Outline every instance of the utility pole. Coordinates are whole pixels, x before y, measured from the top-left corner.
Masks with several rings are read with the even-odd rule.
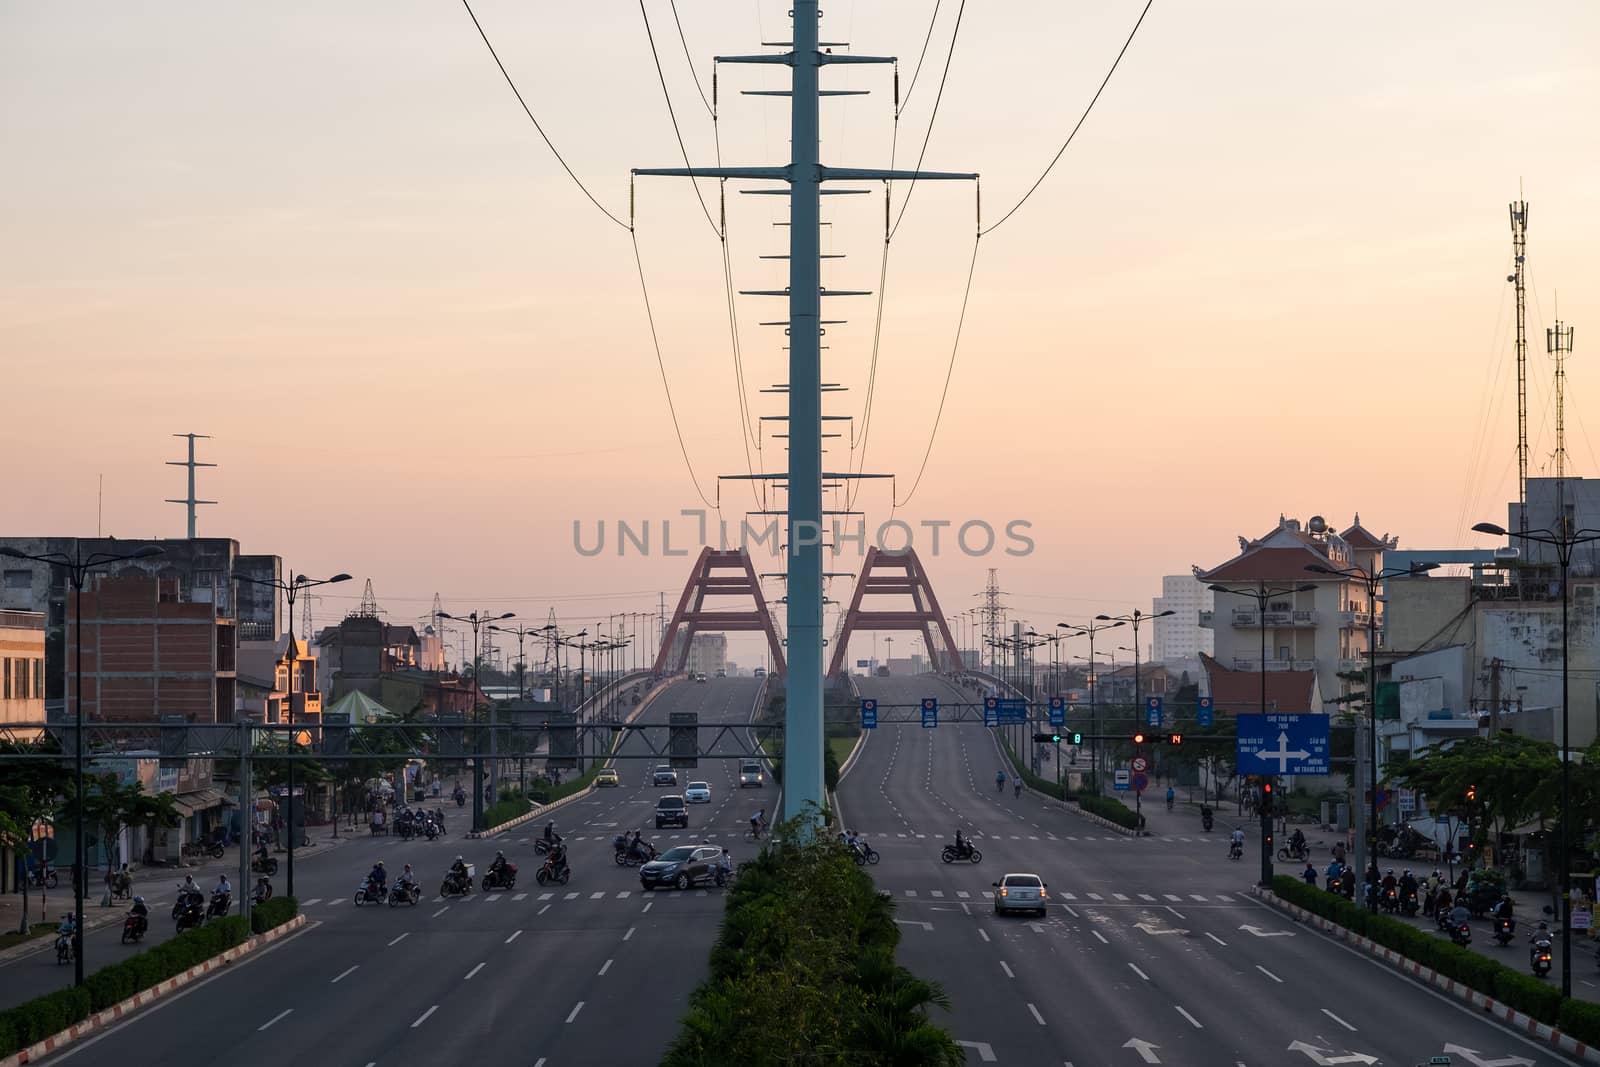
[[[977,174],[828,167],[819,160],[819,105],[822,92],[818,81],[822,66],[842,64],[892,64],[896,60],[833,50],[846,42],[818,42],[819,0],[792,0],[793,33],[789,53],[719,56],[717,62],[789,66],[791,73],[791,161],[787,166],[635,169],[634,174],[785,182],[789,183],[789,284],[787,290],[772,292],[788,300],[788,470],[781,478],[788,490],[787,615],[788,666],[784,758],[784,817],[794,817],[813,807],[820,812],[826,802],[823,785],[823,636],[822,481],[843,481],[857,475],[822,471],[821,296],[843,294],[822,289],[820,266],[820,191],[824,181],[976,180]]]
[[[187,496],[183,499],[168,499],[164,502],[183,504],[187,506],[187,539],[192,540],[196,538],[197,518],[197,506],[204,504],[216,504],[214,500],[201,500],[196,498],[196,467],[217,467],[215,463],[197,462],[195,458],[195,439],[210,439],[208,435],[188,434],[172,434],[172,436],[187,440],[187,461],[167,461],[166,465],[187,467]]]
[[[1524,536],[1528,531],[1527,498],[1528,437],[1527,418],[1527,357],[1525,279],[1526,236],[1529,206],[1526,202],[1520,200],[1509,205],[1510,224],[1513,236],[1514,272],[1507,280],[1515,286],[1515,344],[1517,383],[1519,524],[1518,533]],[[1526,540],[1522,544],[1524,560],[1526,557]]]
[[[1502,661],[1497,657],[1490,662],[1490,687],[1489,692],[1490,710],[1489,714],[1490,724],[1490,738],[1499,737],[1501,706],[1501,681]]]

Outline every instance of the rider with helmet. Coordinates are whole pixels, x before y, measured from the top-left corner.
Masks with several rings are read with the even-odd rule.
[[[378,894],[383,894],[387,889],[387,873],[383,861],[379,859],[368,876],[368,880]]]

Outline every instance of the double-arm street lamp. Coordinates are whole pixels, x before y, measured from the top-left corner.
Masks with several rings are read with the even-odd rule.
[[[1258,581],[1256,589],[1240,588],[1211,583],[1207,588],[1212,592],[1241,596],[1254,601],[1257,607],[1257,618],[1260,636],[1260,660],[1258,664],[1260,683],[1260,700],[1259,713],[1268,714],[1267,683],[1267,605],[1273,598],[1314,591],[1318,586],[1309,582],[1292,586],[1270,587],[1263,581]],[[1272,815],[1270,798],[1261,798],[1269,801],[1260,805],[1261,865],[1260,885],[1270,887],[1273,874],[1273,859],[1271,843],[1272,829]]]
[[[1368,806],[1369,816],[1365,843],[1358,835],[1356,861],[1366,885],[1377,886],[1378,804],[1376,794],[1379,785],[1377,696],[1376,689],[1377,624],[1378,587],[1387,579],[1420,575],[1436,568],[1437,563],[1419,563],[1406,568],[1388,568],[1375,572],[1356,567],[1334,568],[1318,564],[1306,565],[1307,572],[1353,580],[1364,586],[1367,593],[1368,635],[1368,665],[1366,695],[1369,734],[1368,761],[1369,772],[1365,790],[1357,788],[1357,799]],[[1378,910],[1377,894],[1374,888],[1366,902],[1369,911],[1376,914]]]
[[[488,628],[493,632],[516,636],[518,643],[517,677],[518,681],[518,700],[525,699],[525,641],[530,636],[547,632],[553,628],[552,624],[534,628],[530,628],[520,624],[514,627],[502,627],[491,624]]]
[[[1571,996],[1571,894],[1569,852],[1571,825],[1570,789],[1569,686],[1569,575],[1574,547],[1600,541],[1600,530],[1587,528],[1575,529],[1571,521],[1562,516],[1558,530],[1517,531],[1516,538],[1549,546],[1555,549],[1561,575],[1562,641],[1562,722],[1560,803],[1561,809],[1558,862],[1560,866],[1562,893],[1562,991],[1564,996]],[[1507,530],[1496,524],[1484,522],[1472,526],[1473,531],[1507,537]]]
[[[231,577],[237,581],[273,589],[284,594],[286,600],[288,643],[286,653],[288,658],[287,683],[287,723],[292,728],[294,721],[294,683],[299,664],[294,632],[295,602],[300,593],[323,585],[340,583],[351,580],[351,574],[341,573],[326,579],[313,579],[291,572],[288,579],[276,578],[266,579],[234,572]],[[295,821],[295,759],[287,760],[286,828],[287,834],[286,877],[286,895],[294,895],[294,858],[295,840],[299,833]],[[241,796],[241,803],[245,814],[241,847],[248,850],[252,844],[250,837],[254,824],[249,798]],[[288,748],[291,755],[298,746],[295,730],[290,729],[287,736]],[[241,896],[245,887],[241,885]]]
[[[1098,669],[1094,647],[1096,635],[1104,631],[1117,628],[1126,624],[1122,621],[1113,621],[1098,625],[1092,621],[1084,624],[1060,622],[1057,627],[1068,631],[1066,637],[1085,636],[1089,637],[1089,676],[1092,752],[1091,756],[1096,796],[1103,792],[1101,758],[1102,749],[1099,734],[1097,703]]]
[[[84,804],[84,783],[82,643],[82,589],[90,571],[124,561],[150,558],[164,553],[160,546],[148,545],[129,553],[117,554],[97,552],[84,556],[79,545],[71,556],[63,552],[29,555],[9,546],[0,547],[0,556],[42,563],[65,574],[72,587],[74,595],[75,697],[74,757],[75,779],[74,819],[74,985],[81,986],[84,982],[83,928],[83,903],[87,879]]]
[[[438,617],[467,624],[473,632],[473,719],[477,720],[478,696],[482,691],[481,674],[480,630],[497,622],[515,617],[515,613],[511,612],[495,615],[474,611],[464,616],[457,616],[441,611]],[[474,782],[473,827],[475,831],[483,831],[484,801],[484,760],[476,744],[474,750]],[[494,765],[497,749],[497,737],[495,727],[495,704],[489,701],[490,746],[489,763]],[[498,772],[492,781],[498,788]]]

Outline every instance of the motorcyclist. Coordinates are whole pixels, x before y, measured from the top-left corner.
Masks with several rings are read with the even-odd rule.
[[[1207,805],[1203,804],[1201,810],[1201,817],[1203,829],[1208,830],[1211,828],[1214,818],[1213,810]]]
[[[490,865],[489,874],[499,874],[504,870],[507,864],[503,851],[497,851],[495,858]]]
[[[1341,881],[1343,866],[1335,859],[1328,866],[1326,872],[1326,886],[1329,892],[1337,892]]]
[[[403,867],[397,883],[404,888],[409,888],[417,884],[416,876],[411,865],[407,862]]]
[[[1240,828],[1236,827],[1230,834],[1230,852],[1237,850],[1242,853],[1245,841],[1245,836],[1244,831]]]
[[[555,830],[555,825],[553,819],[545,825],[543,832],[543,840],[547,846],[555,844],[559,837]]]
[[[1402,902],[1416,895],[1419,889],[1419,882],[1408,867],[1402,873],[1397,883],[1397,888]]]
[[[139,929],[146,929],[148,925],[149,910],[143,896],[134,896],[129,911],[129,915],[137,918]]]
[[[1020,777],[1013,777],[1014,795],[1018,798],[1020,798],[1023,786],[1023,784]]]
[[[962,831],[958,827],[955,833],[954,850],[958,856],[963,856],[967,855],[971,847],[970,841],[964,838]]]
[[[214,906],[219,899],[225,902],[231,898],[231,884],[225,872],[219,875],[218,881],[212,892],[212,901]]]
[[[547,861],[552,873],[558,876],[567,868],[567,858],[565,845],[558,839],[549,852]]]
[[[1381,880],[1380,884],[1382,889],[1385,893],[1397,887],[1397,880],[1393,868],[1387,868]]]
[[[1307,852],[1307,844],[1305,836],[1302,830],[1297,827],[1291,835],[1289,843],[1289,848],[1291,852],[1303,855]]]
[[[758,837],[768,825],[764,806],[756,814],[752,816],[750,820],[752,832]]]
[[[1353,899],[1355,888],[1355,873],[1352,867],[1346,865],[1341,867],[1341,891],[1347,899]]]
[[[1471,912],[1466,906],[1462,899],[1458,898],[1450,912],[1450,922],[1453,927],[1459,927],[1471,922]]]
[[[368,876],[368,881],[379,895],[387,891],[387,873],[383,862],[380,858],[376,863]]]
[[[460,884],[466,884],[470,881],[463,856],[458,855],[454,860],[448,871],[447,876],[451,881]]]
[[[1501,897],[1490,909],[1490,914],[1494,919],[1506,922],[1508,931],[1514,931],[1514,903],[1508,894]]]
[[[1173,787],[1169,786],[1166,795],[1167,808],[1170,812],[1174,808],[1175,800],[1175,791]]]

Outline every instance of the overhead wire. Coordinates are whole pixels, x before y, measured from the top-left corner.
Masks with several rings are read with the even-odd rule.
[[[1154,0],[1147,0],[1136,22],[1105,76],[1064,143],[1038,178],[1015,204],[996,222],[981,232],[980,236],[985,235],[1002,225],[1020,209],[1040,186],[1073,141],[1120,64],[1150,9]]]
[[[646,9],[644,0],[639,0],[639,8],[671,123],[686,168],[691,171],[690,181],[707,222],[720,239],[722,235],[717,223],[712,217],[700,191],[697,177],[692,173],[695,169],[689,157],[665,80],[664,73]]]
[[[929,144],[952,63],[966,1],[962,0],[956,16],[938,90],[923,140],[915,169],[920,170]],[[903,218],[916,185],[916,180],[913,176],[902,199],[899,213],[891,230],[891,236],[897,231]]]
[[[668,0],[677,30],[689,68],[698,92],[706,109],[715,122],[715,112],[694,69],[693,62],[676,6],[675,0]]]
[[[591,203],[615,224],[631,231],[631,227],[599,201],[576,174],[535,117],[500,58],[473,10],[469,0],[462,0],[463,5],[505,80],[530,121],[562,167]]]

